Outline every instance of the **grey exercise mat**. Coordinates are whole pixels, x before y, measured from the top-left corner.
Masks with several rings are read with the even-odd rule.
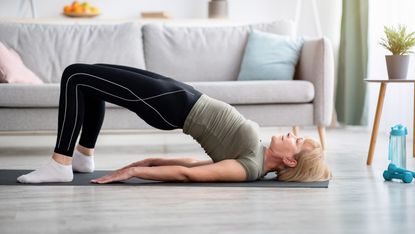
[[[113,171],[109,171],[99,170],[92,173],[74,173],[74,178],[72,182],[62,183],[52,183],[30,184],[23,184],[18,182],[16,178],[24,174],[31,172],[33,170],[22,170],[0,169],[0,185],[18,185],[27,186],[34,185],[39,186],[50,185],[69,186],[67,185],[76,186],[109,186],[107,185],[116,186],[190,186],[213,187],[275,187],[298,188],[328,188],[329,181],[313,182],[282,182],[275,180],[275,174],[270,173],[261,180],[253,182],[234,182],[198,183],[192,182],[188,183],[174,182],[164,182],[145,180],[134,178],[125,181],[106,184],[98,184],[90,183],[90,180],[106,175]]]

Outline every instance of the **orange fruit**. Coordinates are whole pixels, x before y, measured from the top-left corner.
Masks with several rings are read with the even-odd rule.
[[[81,5],[78,1],[74,1],[72,4],[73,9],[74,8]]]
[[[68,13],[72,12],[72,6],[68,5],[67,5],[65,6],[64,7],[64,13]]]
[[[82,14],[83,12],[83,7],[80,5],[75,5],[73,8],[72,12],[79,14]]]

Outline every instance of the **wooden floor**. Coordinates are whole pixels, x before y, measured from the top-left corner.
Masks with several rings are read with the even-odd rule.
[[[167,187],[107,186],[0,186],[0,233],[101,233],[190,233],[194,234],[209,233],[285,233],[413,233],[415,229],[415,184],[404,184],[397,182],[384,182],[381,175],[387,164],[387,151],[388,137],[385,133],[379,136],[373,166],[369,167],[365,166],[370,134],[368,130],[360,128],[327,130],[328,160],[335,176],[327,189],[258,188]],[[96,151],[96,164],[98,169],[116,169],[130,162],[150,156],[163,156],[167,157],[186,156],[198,158],[206,158],[202,151],[191,138],[178,132],[162,133],[158,132],[136,134],[104,134],[100,136]],[[12,169],[33,169],[47,161],[52,152],[55,139],[54,135],[38,135],[4,136],[0,137],[0,167]],[[265,143],[273,133],[287,133],[288,128],[268,128],[263,130],[262,136]],[[301,133],[318,138],[316,129],[301,129]],[[414,158],[408,157],[408,169],[415,169]],[[413,150],[408,144],[408,156]]]

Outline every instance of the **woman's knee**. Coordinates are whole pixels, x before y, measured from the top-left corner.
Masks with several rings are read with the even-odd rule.
[[[97,66],[107,66],[111,64],[100,63],[96,63],[92,65]]]
[[[66,83],[69,78],[73,75],[77,73],[86,72],[88,66],[91,66],[87,64],[77,63],[76,63],[68,66],[64,69],[61,80],[61,83]]]

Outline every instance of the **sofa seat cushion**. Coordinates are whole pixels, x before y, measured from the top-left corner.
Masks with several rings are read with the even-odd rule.
[[[276,81],[230,81],[208,82],[186,82],[198,90],[212,97],[233,105],[256,104],[296,103],[309,103],[313,101],[314,97],[314,87],[312,83],[307,81],[293,80],[295,81],[283,81],[280,80]]]
[[[202,92],[212,97],[234,105],[253,104],[297,103],[308,103],[312,101],[314,97],[314,86],[309,82],[296,80],[294,81],[233,81],[211,82],[187,82],[191,85]],[[0,107],[29,107],[33,108],[46,107],[58,107],[60,88],[60,84],[46,84],[40,85],[18,84],[0,84]],[[107,107],[113,108],[118,106],[107,102]]]
[[[33,108],[46,107],[58,107],[60,88],[60,84],[54,83],[47,83],[40,85],[24,84],[20,83],[12,84],[7,84],[0,83],[0,107],[29,107]]]

